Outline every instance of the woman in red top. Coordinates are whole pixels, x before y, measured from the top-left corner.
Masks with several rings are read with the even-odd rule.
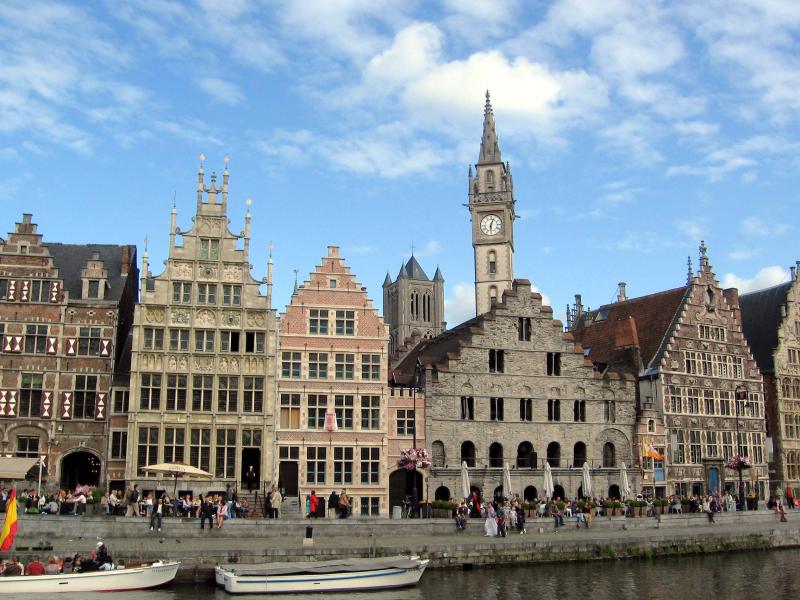
[[[312,490],[310,497],[310,514],[309,512],[311,518],[316,518],[317,514],[317,509],[319,501],[318,497],[316,495],[315,490]]]

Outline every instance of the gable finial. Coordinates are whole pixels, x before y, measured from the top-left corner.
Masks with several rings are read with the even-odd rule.
[[[693,276],[693,268],[691,256],[687,256],[687,263],[688,267],[687,274],[687,284],[691,283]]]
[[[294,283],[293,294],[297,294],[298,290],[298,276],[299,270],[296,268],[293,269],[294,275]]]

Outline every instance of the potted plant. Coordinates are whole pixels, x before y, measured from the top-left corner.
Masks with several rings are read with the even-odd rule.
[[[616,513],[615,502],[611,500],[605,500],[603,503],[604,512],[606,516],[614,516]]]
[[[450,501],[439,500],[435,500],[432,504],[433,518],[449,518],[453,517],[456,508],[456,504]]]
[[[536,504],[528,502],[523,502],[522,507],[525,513],[526,518],[535,518],[537,515],[537,508]]]

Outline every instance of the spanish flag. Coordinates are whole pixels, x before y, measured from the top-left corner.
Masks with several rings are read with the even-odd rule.
[[[6,508],[6,513],[2,528],[0,532],[0,551],[8,551],[13,544],[15,535],[18,528],[17,509],[16,488],[12,488],[7,501]]]
[[[652,458],[655,460],[661,461],[664,460],[663,455],[658,452],[655,448],[652,443],[649,439],[645,438],[642,442],[643,450],[643,455],[646,457]]]

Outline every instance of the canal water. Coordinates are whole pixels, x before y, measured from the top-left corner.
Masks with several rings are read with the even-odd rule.
[[[800,550],[784,550],[655,559],[486,568],[469,571],[453,570],[434,570],[426,572],[417,588],[367,593],[292,595],[244,596],[252,598],[266,598],[368,600],[459,600],[576,599],[607,600],[644,599],[651,600],[724,599],[729,600],[762,598],[777,599],[800,599]],[[194,599],[219,600],[234,598],[210,586],[173,586],[166,590],[114,594],[114,600],[186,600]],[[59,595],[59,600],[68,600],[73,594]],[[73,595],[84,600],[87,596]]]

